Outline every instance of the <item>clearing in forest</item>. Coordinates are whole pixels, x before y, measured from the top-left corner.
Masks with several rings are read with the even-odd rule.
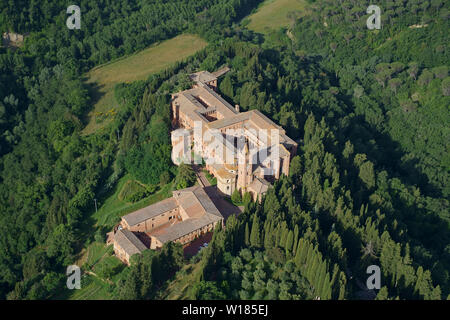
[[[306,0],[265,0],[259,7],[256,12],[248,17],[250,21],[247,28],[256,32],[265,33],[271,30],[275,30],[281,27],[286,27],[293,21],[291,17],[298,17],[304,14],[307,6]]]
[[[139,80],[146,80],[150,74],[158,72],[170,66],[176,62],[184,59],[192,55],[206,46],[207,42],[196,35],[184,34],[173,38],[153,45],[148,48],[134,54],[94,68],[86,74],[86,82],[93,85],[93,97],[94,107],[88,114],[88,123],[83,132],[86,134],[92,133],[109,122],[117,110],[118,105],[114,97],[114,86],[118,83],[127,83]]]

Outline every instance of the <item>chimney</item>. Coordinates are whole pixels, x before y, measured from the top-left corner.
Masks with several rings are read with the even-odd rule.
[[[239,114],[240,111],[240,107],[237,103],[235,106],[236,113],[237,111]]]

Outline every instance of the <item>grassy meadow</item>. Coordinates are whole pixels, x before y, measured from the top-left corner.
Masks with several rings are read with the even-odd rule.
[[[172,196],[173,183],[170,183],[161,187],[158,191],[143,199],[134,203],[128,202],[124,200],[121,200],[121,195],[126,191],[125,189],[129,187],[132,180],[130,175],[126,175],[121,178],[114,189],[111,194],[104,199],[100,200],[99,205],[99,210],[92,215],[92,217],[97,227],[103,227],[111,229],[120,221],[120,217],[124,215],[160,201]]]
[[[118,59],[114,61],[94,68],[86,74],[86,83],[91,84],[93,89],[92,93],[95,106],[87,116],[87,125],[84,130],[84,134],[90,134],[106,124],[110,121],[107,116],[114,116],[114,111],[118,106],[114,96],[114,86],[118,83],[127,83],[139,80],[146,80],[150,74],[155,73],[168,67],[177,61],[182,60],[192,55],[206,46],[208,43],[196,35],[184,34],[174,38],[161,42],[130,56]],[[104,116],[107,118],[100,122],[95,119],[100,116]]]
[[[265,0],[259,7],[256,12],[248,17],[250,22],[247,27],[255,32],[266,33],[272,30],[275,30],[281,27],[289,26],[292,20],[289,16],[291,12],[298,16],[304,14],[307,5],[306,0]]]

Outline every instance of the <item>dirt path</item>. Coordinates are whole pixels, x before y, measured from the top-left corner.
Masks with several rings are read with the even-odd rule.
[[[192,165],[192,167],[197,176],[197,180],[202,187],[207,187],[211,186],[210,182],[209,181],[206,177],[205,173],[200,166],[196,165]]]
[[[211,185],[205,174],[202,167],[198,165],[192,165],[192,167],[195,172],[197,176],[198,183],[205,189],[205,191],[220,212],[223,216],[226,221],[229,216],[233,214],[239,214],[243,211],[243,207],[239,207],[235,206],[229,202],[224,199],[224,194],[221,193],[216,186]]]

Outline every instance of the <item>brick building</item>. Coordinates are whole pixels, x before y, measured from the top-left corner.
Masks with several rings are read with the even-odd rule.
[[[126,215],[122,217],[120,224],[113,236],[114,251],[117,257],[129,265],[129,260],[132,255],[139,253],[148,248],[155,249],[162,247],[164,243],[171,241],[178,242],[184,245],[194,240],[198,237],[208,232],[213,230],[217,223],[223,223],[223,217],[202,187],[198,186],[195,186],[185,189],[173,191],[173,197],[164,200]],[[139,238],[148,240],[147,247]]]
[[[194,83],[193,88],[172,95],[172,124],[175,129],[172,133],[172,160],[177,164],[190,158],[192,146],[194,156],[201,156],[205,161],[207,170],[217,178],[217,188],[226,195],[231,195],[235,189],[245,192],[250,192],[255,200],[267,192],[270,183],[279,178],[281,174],[288,175],[290,160],[296,154],[297,143],[287,136],[284,129],[276,124],[258,110],[252,110],[245,112],[240,112],[239,105],[232,106],[214,91],[217,89],[217,76],[225,73],[229,69],[223,69],[213,74],[206,71],[197,72],[190,76]]]

